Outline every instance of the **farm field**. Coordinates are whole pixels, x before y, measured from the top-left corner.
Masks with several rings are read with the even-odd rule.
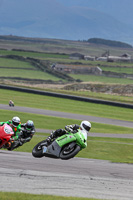
[[[10,69],[6,70],[8,69],[2,69],[2,71],[1,76],[5,77],[9,77],[9,79],[14,77],[14,78],[18,77],[16,78],[22,78],[27,79],[25,78],[32,79],[46,80],[50,80],[57,81],[61,80],[61,79],[50,74],[45,72],[41,73],[43,72],[36,70],[26,70],[22,69],[16,70]]]
[[[0,66],[1,82],[3,83],[3,79],[10,80],[10,84],[16,84],[16,80],[17,80],[17,84],[27,83],[32,81],[32,85],[33,83],[33,78],[35,83],[37,80],[44,81],[53,81],[54,83],[59,82],[63,84],[69,82],[67,78],[57,76],[57,74],[53,74],[52,71],[54,70],[50,69],[50,67],[53,63],[68,64],[72,64],[76,66],[80,63],[81,66],[100,66],[104,71],[108,71],[120,73],[133,74],[133,70],[132,63],[127,63],[117,62],[110,63],[101,61],[79,60],[73,60],[69,58],[69,54],[61,53],[36,52],[31,51],[31,52],[27,51],[15,50],[0,50],[0,55],[7,56],[20,56],[24,58],[40,59],[40,61],[48,62],[48,65],[50,70],[49,73],[47,69],[41,70],[30,63],[25,61],[21,61],[15,58],[0,58]],[[133,83],[133,79],[123,78],[117,78],[102,76],[91,75],[81,74],[69,74],[65,73],[69,76],[72,77],[75,82],[79,81],[91,83],[100,83],[121,84],[125,85]],[[13,80],[14,77],[14,82]],[[28,80],[23,80],[26,79]]]
[[[32,51],[52,53],[63,53],[68,54],[77,52],[87,55],[87,54],[97,56],[101,56],[105,51],[109,50],[111,55],[117,55],[117,56],[127,53],[131,55],[133,55],[133,51],[132,48],[124,48],[110,47],[103,45],[98,45],[87,43],[89,42],[77,41],[64,40],[56,39],[30,38],[20,37],[10,36],[6,36],[1,38],[0,39],[0,47],[3,51],[4,49],[13,50],[11,49],[17,50]]]
[[[88,82],[92,83],[92,82],[96,83],[94,82],[99,83],[110,83],[115,84],[113,83],[118,84],[132,84],[133,82],[133,80],[128,79],[124,78],[115,78],[102,76],[88,75],[73,74],[69,75],[75,79],[79,79],[83,81],[84,82]]]

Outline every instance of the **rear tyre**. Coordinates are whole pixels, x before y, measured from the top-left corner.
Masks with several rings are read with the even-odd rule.
[[[47,146],[47,140],[46,142],[45,140],[40,142],[33,148],[32,153],[32,155],[35,157],[40,158],[44,156],[43,153],[43,146]]]
[[[62,150],[60,154],[60,158],[64,160],[70,159],[74,157],[80,150],[81,149],[79,145],[75,144],[76,145],[71,148],[70,145],[70,144],[66,146],[62,149]]]

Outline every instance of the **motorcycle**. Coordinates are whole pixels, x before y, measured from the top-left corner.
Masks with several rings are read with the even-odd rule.
[[[47,157],[55,158],[59,158],[63,160],[67,160],[73,158],[76,154],[77,156],[78,152],[82,150],[82,149],[87,147],[87,137],[79,128],[77,133],[70,133],[66,134],[54,139],[49,144],[46,139],[40,142],[34,147],[32,151],[32,155],[37,158],[40,158],[44,156]]]
[[[9,103],[10,108],[11,107],[14,107],[14,103]]]
[[[23,128],[20,132],[19,137],[17,140],[12,141],[11,146],[7,149],[10,151],[11,151],[21,146],[27,142],[31,141],[29,140],[26,141],[25,138],[25,134],[27,137],[27,131],[24,129]],[[30,135],[31,135],[30,131],[29,134]]]
[[[3,126],[0,126],[0,149],[4,147],[10,147],[12,142],[12,138],[11,138],[14,134],[13,130],[12,129],[8,124],[4,124]]]

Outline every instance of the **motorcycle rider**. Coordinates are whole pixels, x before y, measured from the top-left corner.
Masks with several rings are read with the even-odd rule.
[[[56,138],[65,134],[68,134],[68,132],[73,133],[77,133],[79,128],[85,136],[87,141],[87,133],[90,131],[91,127],[91,123],[88,121],[84,121],[86,120],[82,121],[80,125],[76,124],[69,125],[65,126],[65,130],[63,129],[58,129],[51,133],[51,135],[47,138],[47,142],[50,143],[52,139]]]
[[[14,103],[11,99],[9,102],[9,106],[14,106]]]
[[[32,120],[28,120],[26,123],[22,124],[21,125],[22,131],[21,135],[20,144],[21,145],[26,142],[29,142],[32,138],[35,133],[35,131],[34,122]]]
[[[12,118],[13,119],[5,122],[0,122],[0,126],[4,125],[5,123],[11,126],[12,130],[13,128],[14,136],[12,137],[14,140],[18,140],[20,133],[21,129],[21,125],[20,118],[16,116]]]

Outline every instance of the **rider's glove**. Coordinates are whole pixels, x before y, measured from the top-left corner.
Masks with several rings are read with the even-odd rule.
[[[72,132],[73,130],[73,126],[71,125],[67,125],[66,127],[65,125],[65,130],[69,132]]]

